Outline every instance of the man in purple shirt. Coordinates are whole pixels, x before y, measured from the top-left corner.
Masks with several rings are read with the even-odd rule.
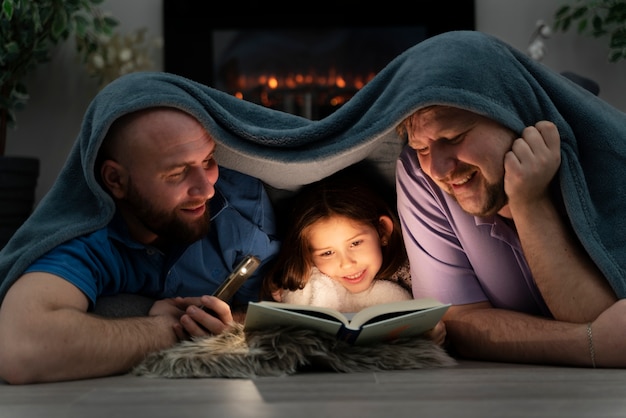
[[[615,294],[574,235],[567,221],[558,193],[554,193],[551,184],[560,163],[559,134],[554,123],[543,121],[525,129],[520,138],[510,129],[480,115],[456,107],[432,106],[420,110],[407,119],[402,126],[408,131],[408,146],[401,154],[397,170],[398,206],[411,266],[414,297],[430,296],[453,305],[444,318],[450,342],[458,353],[471,357],[509,361],[545,362],[597,366],[591,323],[616,302]],[[602,346],[602,366],[623,366],[622,355],[603,351],[608,343]],[[553,277],[568,277],[568,287],[564,288]],[[563,341],[551,341],[556,336]]]
[[[443,301],[457,305],[480,302],[491,300],[494,307],[515,310],[537,315],[551,315],[533,279],[516,232],[512,224],[503,217],[494,215],[484,217],[468,214],[456,202],[453,197],[442,190],[421,168],[414,150],[406,146],[400,157],[397,173],[399,188],[399,206],[402,217],[407,246],[411,254],[412,277],[417,278],[413,280],[413,289],[416,296],[433,296]]]
[[[430,296],[452,305],[444,317],[449,345],[459,356],[484,360],[594,367],[626,367],[626,251],[624,247],[624,160],[626,156],[626,115],[579,86],[493,37],[475,32],[448,33],[425,41],[415,48],[422,53],[411,64],[412,73],[420,74],[407,86],[415,97],[397,129],[408,140],[397,164],[398,209],[411,266],[414,297]]]

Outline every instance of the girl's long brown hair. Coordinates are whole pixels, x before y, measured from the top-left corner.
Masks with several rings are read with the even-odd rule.
[[[358,222],[371,225],[379,232],[379,220],[384,214],[393,220],[393,230],[387,245],[382,247],[383,263],[375,278],[391,277],[405,261],[407,257],[402,237],[399,220],[395,211],[385,199],[366,183],[353,176],[335,175],[303,187],[291,201],[291,209],[287,214],[287,222],[283,241],[278,255],[264,279],[262,294],[262,299],[272,299],[272,293],[281,289],[295,290],[303,288],[306,284],[313,266],[311,252],[305,232],[309,226],[320,220],[335,216],[342,216]]]

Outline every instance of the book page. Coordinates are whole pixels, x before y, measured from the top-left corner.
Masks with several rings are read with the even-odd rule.
[[[348,325],[350,321],[345,315],[334,309],[323,307],[308,305],[301,305],[270,301],[263,301],[255,303],[253,302],[249,305],[255,304],[262,305],[269,308],[278,309],[283,311],[302,312],[310,316],[315,316],[319,318],[325,318],[329,320],[337,321],[343,324]]]
[[[374,320],[378,316],[384,316],[383,320],[394,316],[400,316],[410,312],[427,309],[443,305],[437,300],[429,298],[421,298],[375,305],[364,309],[353,315],[348,328],[357,329],[367,322]],[[396,315],[387,315],[392,313]]]
[[[294,326],[312,329],[328,333],[334,336],[344,326],[342,321],[328,315],[324,316],[314,311],[283,310],[273,306],[267,305],[263,302],[259,303],[250,302],[246,316],[244,325],[244,329],[252,331],[266,329],[278,326]],[[285,305],[280,302],[279,305]]]
[[[381,342],[393,340],[398,338],[419,336],[434,327],[448,309],[450,305],[440,305],[439,306],[411,312],[404,315],[398,316],[380,321],[365,324],[354,342],[356,344],[369,344],[375,342]]]

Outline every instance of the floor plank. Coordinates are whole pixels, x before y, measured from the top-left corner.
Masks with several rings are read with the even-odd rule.
[[[479,418],[494,417],[626,417],[626,370],[601,370],[461,361],[458,366],[450,368],[351,374],[307,372],[285,377],[267,377],[252,379],[155,379],[127,375],[80,381],[21,386],[0,384],[0,418],[132,417],[235,417],[276,418],[297,416],[302,418],[317,417],[447,417]]]

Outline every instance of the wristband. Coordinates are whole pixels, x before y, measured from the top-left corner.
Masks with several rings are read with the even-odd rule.
[[[594,369],[595,367],[596,369],[595,356],[595,352],[593,339],[592,328],[592,324],[590,321],[587,325],[587,333],[589,348],[591,359],[591,363]]]

